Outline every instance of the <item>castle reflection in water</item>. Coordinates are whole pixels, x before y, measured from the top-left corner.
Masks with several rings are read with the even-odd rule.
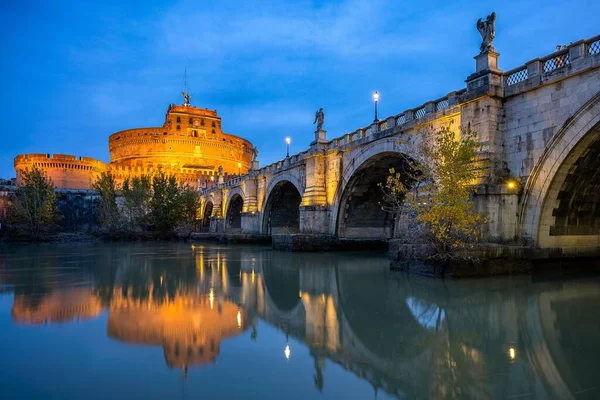
[[[324,372],[327,359],[368,382],[377,390],[399,398],[408,397],[504,398],[524,392],[538,398],[575,398],[595,387],[595,361],[600,350],[596,319],[600,310],[600,281],[594,277],[585,280],[532,282],[531,277],[449,282],[401,275],[390,270],[386,259],[362,254],[289,254],[256,247],[191,246],[182,244],[90,245],[61,258],[49,257],[50,246],[25,257],[26,246],[0,254],[0,287],[15,293],[11,316],[16,324],[48,324],[92,318],[107,311],[107,336],[120,342],[161,346],[167,366],[187,372],[189,367],[197,367],[217,360],[223,340],[250,331],[250,341],[260,335],[258,321],[262,320],[307,346],[314,361],[314,383],[319,390],[325,385]],[[281,357],[295,357],[288,339],[281,346]]]

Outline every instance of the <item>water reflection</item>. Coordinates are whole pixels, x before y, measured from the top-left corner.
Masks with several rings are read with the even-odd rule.
[[[162,347],[166,365],[183,371],[216,361],[227,339],[249,332],[251,342],[259,338],[259,321],[264,321],[281,331],[281,356],[292,363],[301,352],[293,347],[292,341],[300,341],[309,350],[315,391],[327,388],[327,364],[332,362],[370,385],[378,393],[398,398],[503,398],[514,396],[541,398],[597,398],[595,360],[600,354],[599,333],[600,282],[596,277],[582,280],[534,282],[529,277],[451,282],[400,275],[389,270],[386,258],[360,254],[287,254],[259,248],[142,244],[90,246],[74,253],[48,246],[36,249],[16,248],[0,254],[0,284],[4,291],[13,292],[12,319],[17,324],[49,324],[91,318],[107,311],[107,337],[125,343]]]

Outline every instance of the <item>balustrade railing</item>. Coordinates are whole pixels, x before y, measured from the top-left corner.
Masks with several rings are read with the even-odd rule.
[[[588,49],[588,53],[589,55],[593,55],[600,54],[600,38],[599,38],[595,40],[594,40],[589,43]]]
[[[403,125],[406,121],[406,115],[404,114],[399,115],[401,116],[396,117],[396,126],[399,126]]]
[[[425,107],[421,107],[415,111],[415,119],[419,119],[425,116],[426,112],[426,108]]]
[[[507,87],[526,81],[533,76],[551,72],[571,64],[571,55],[574,58],[600,55],[600,35],[599,35],[563,48],[547,56],[503,73],[503,85]],[[333,148],[339,147],[366,137],[377,131],[381,132],[394,127],[400,127],[406,124],[422,118],[429,114],[443,111],[458,103],[457,97],[468,91],[464,88],[457,92],[453,92],[446,97],[429,102],[417,108],[392,117],[389,124],[387,118],[376,125],[370,125],[345,134],[330,141],[329,146]],[[273,173],[284,167],[288,168],[292,165],[302,161],[309,151],[307,150],[285,160],[281,160],[264,167],[259,170],[269,173]],[[232,186],[240,183],[245,176],[241,176],[206,190],[209,191],[218,187]],[[576,50],[574,46],[583,46],[583,49]]]
[[[504,85],[507,87],[525,81],[533,75],[549,73],[571,64],[573,60],[571,59],[572,55],[574,58],[592,56],[600,53],[600,36],[596,36],[591,38],[574,43],[568,46],[564,46],[557,51],[541,59],[532,61],[532,68],[531,72],[527,65],[519,67],[504,73]],[[539,67],[535,66],[535,62],[539,63]],[[583,45],[583,50],[577,48]]]
[[[447,109],[449,106],[449,102],[447,98],[436,102],[435,105],[435,111],[441,111]]]
[[[505,74],[506,76],[506,86],[510,86],[526,80],[528,79],[528,70],[526,66],[522,66],[515,70],[509,71]]]
[[[570,64],[570,60],[569,49],[565,49],[558,53],[558,52],[545,59],[542,60],[543,64],[543,72],[545,73],[550,72],[556,69],[561,68],[569,64]]]

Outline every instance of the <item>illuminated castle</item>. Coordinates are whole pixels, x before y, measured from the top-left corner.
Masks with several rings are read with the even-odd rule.
[[[251,168],[253,147],[250,142],[240,137],[224,133],[221,128],[221,118],[217,115],[217,111],[190,106],[188,93],[183,91],[184,105],[170,105],[167,111],[164,124],[160,127],[138,128],[119,131],[109,137],[110,164],[90,158],[65,155],[35,154],[18,155],[14,161],[14,167],[17,173],[17,185],[22,184],[22,171],[36,166],[44,171],[58,189],[90,189],[92,184],[102,172],[110,171],[115,177],[118,184],[122,184],[123,180],[129,176],[152,175],[161,171],[169,175],[175,175],[179,183],[187,184],[196,188],[206,186],[209,181],[215,180],[220,166],[224,175],[236,175],[247,172]]]

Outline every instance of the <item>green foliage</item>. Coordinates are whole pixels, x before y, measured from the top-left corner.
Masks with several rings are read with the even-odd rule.
[[[139,177],[125,178],[121,192],[123,201],[119,201],[114,177],[109,174],[102,174],[94,184],[94,188],[101,196],[99,215],[104,230],[113,235],[124,235],[130,237],[146,237],[156,233],[165,238],[173,235],[178,228],[182,227],[190,232],[198,218],[200,198],[196,190],[188,186],[179,186],[175,177],[166,175],[162,172],[152,177],[145,175]]]
[[[196,190],[189,186],[185,186],[180,189],[181,202],[182,210],[182,221],[188,223],[194,223],[199,220],[200,198],[199,194]]]
[[[123,205],[125,217],[128,222],[130,227],[134,230],[143,230],[145,226],[149,223],[150,211],[150,202],[152,197],[151,184],[151,177],[147,175],[144,175],[131,178],[126,178],[123,184],[122,193],[124,200],[124,205]]]
[[[56,228],[56,224],[61,218],[56,205],[56,197],[55,188],[50,179],[41,170],[35,166],[30,170],[25,170],[21,171],[22,181],[22,185],[17,189],[15,206],[15,226],[19,234],[23,234],[35,239],[41,239]]]
[[[475,167],[476,153],[481,146],[476,140],[476,134],[469,130],[463,130],[459,137],[447,127],[421,137],[420,143],[413,148],[414,159],[407,160],[408,168],[400,172],[391,169],[385,183],[379,184],[384,193],[384,209],[398,213],[414,213],[416,221],[424,231],[424,235],[433,246],[440,257],[451,257],[456,251],[467,247],[481,236],[482,223],[485,219],[483,215],[473,210],[472,198],[477,171]]]
[[[117,203],[117,192],[116,183],[113,175],[104,171],[93,184],[93,189],[100,195],[100,199],[98,209],[98,216],[103,229],[109,232],[114,232],[118,230],[121,224],[121,217]]]
[[[182,195],[174,175],[168,176],[162,172],[152,178],[152,196],[149,205],[152,224],[156,230],[161,236],[166,237],[172,235],[176,227],[183,219],[183,208]]]

